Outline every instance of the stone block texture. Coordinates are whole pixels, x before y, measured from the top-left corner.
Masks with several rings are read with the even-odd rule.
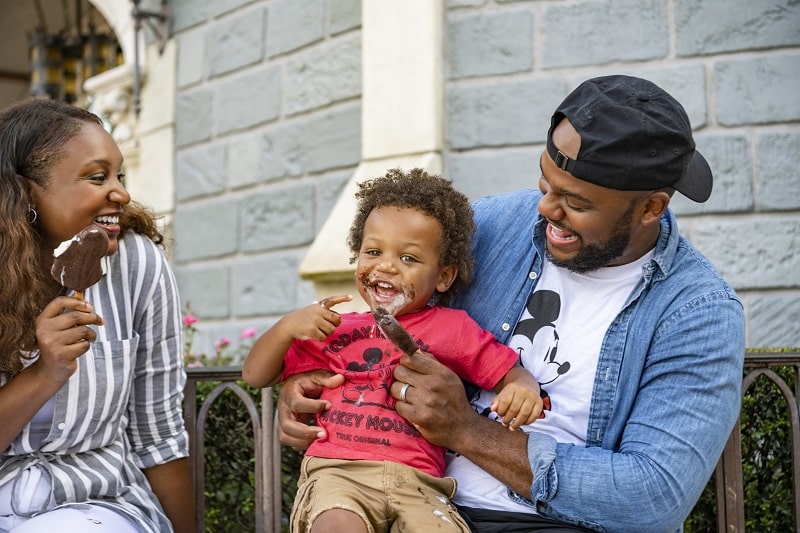
[[[717,107],[716,112],[722,126],[741,126],[751,124],[765,124],[800,120],[800,99],[797,92],[800,85],[800,54],[784,54],[766,58],[749,58],[718,62],[715,67],[715,78],[717,90]]]
[[[268,66],[249,71],[240,76],[227,78],[217,86],[215,97],[216,132],[222,134],[251,127],[274,119],[279,116],[281,92],[279,69],[275,66]]]
[[[270,13],[267,26],[267,55],[273,56],[297,49],[320,40],[325,36],[326,0],[277,0],[270,3]]]
[[[213,77],[249,65],[255,64],[261,59],[264,46],[265,32],[265,10],[248,10],[235,16],[225,17],[214,24],[207,35],[206,47],[208,51],[209,75]]]
[[[662,0],[624,0],[602,1],[587,0],[576,2],[547,2],[541,29],[544,46],[542,53],[542,66],[546,68],[608,64],[614,62],[626,62],[655,60],[665,58],[669,52],[669,26],[667,3]]]
[[[775,47],[800,45],[800,4],[792,0],[763,0],[748,2],[740,2],[675,0],[676,51],[681,56],[709,55],[714,53],[763,49]]]
[[[533,28],[533,13],[529,10],[514,10],[514,11],[453,17],[448,26],[449,49],[451,53],[450,60],[450,74],[452,78],[505,74],[531,70],[533,66],[533,39],[519,39],[520,36],[530,36]]]
[[[176,159],[176,177],[177,187],[176,194],[178,201],[209,195],[218,194],[224,191],[226,183],[225,162],[225,152],[223,146],[211,145],[196,148],[182,152]]]
[[[707,203],[697,204],[676,193],[671,203],[683,234],[719,268],[742,298],[748,323],[747,346],[800,346],[800,49],[800,3],[791,0],[443,0],[442,41],[443,173],[471,198],[537,186],[540,157],[553,109],[573,87],[588,78],[617,72],[649,78],[681,101],[693,127],[698,147],[716,174],[713,194]],[[245,325],[265,326],[315,297],[311,283],[298,277],[298,266],[361,159],[362,0],[223,0],[218,2],[173,0],[178,63],[175,102],[175,163],[174,262],[181,294],[209,328],[202,338],[213,343],[213,335],[233,335]]]

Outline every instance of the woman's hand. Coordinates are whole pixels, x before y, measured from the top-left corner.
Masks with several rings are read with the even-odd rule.
[[[40,355],[35,364],[39,375],[60,385],[67,381],[77,368],[77,359],[89,349],[89,344],[96,339],[96,333],[89,325],[100,326],[104,324],[103,319],[95,313],[92,306],[86,301],[61,295],[48,304],[37,318],[35,324],[35,334]]]
[[[277,406],[280,424],[279,431],[280,442],[291,447],[297,451],[304,451],[315,439],[325,437],[326,433],[322,428],[308,425],[315,413],[322,412],[330,408],[328,401],[318,399],[324,388],[335,388],[341,386],[344,381],[344,376],[325,370],[316,370],[309,372],[293,375],[286,379],[281,386]]]
[[[24,370],[16,375],[0,389],[0,418],[3,422],[0,426],[0,450],[5,450],[46,401],[56,393],[77,369],[77,359],[87,351],[90,343],[96,339],[96,333],[88,326],[93,325],[103,325],[103,319],[96,314],[90,304],[72,297],[62,296],[55,299],[46,306],[35,321],[35,333],[40,354],[37,360]]]

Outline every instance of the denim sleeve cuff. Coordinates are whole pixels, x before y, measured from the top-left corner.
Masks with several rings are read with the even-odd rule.
[[[548,435],[534,431],[528,434],[528,456],[533,476],[533,482],[531,488],[531,499],[535,506],[538,501],[548,501],[554,497],[558,487],[557,473],[554,464],[556,456],[556,440]]]

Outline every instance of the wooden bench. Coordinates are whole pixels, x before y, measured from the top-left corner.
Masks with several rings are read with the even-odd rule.
[[[209,409],[216,399],[228,389],[238,396],[249,415],[254,436],[255,476],[255,523],[257,533],[281,533],[281,455],[277,432],[277,415],[274,410],[271,388],[261,391],[262,410],[237,382],[241,377],[241,367],[187,368],[188,379],[185,391],[185,417],[190,439],[191,457],[194,475],[194,492],[197,511],[197,532],[205,531],[204,470],[205,430]],[[793,509],[795,520],[795,530],[800,533],[800,452],[800,417],[798,413],[800,394],[800,352],[761,352],[746,354],[743,394],[749,389],[756,379],[763,376],[776,384],[787,403],[791,429],[793,489]],[[717,520],[719,533],[735,533],[745,531],[741,438],[740,428],[737,422],[716,469]],[[207,396],[198,410],[197,406],[197,385],[201,382],[220,382]],[[794,367],[794,383],[787,383],[771,369],[780,366]]]

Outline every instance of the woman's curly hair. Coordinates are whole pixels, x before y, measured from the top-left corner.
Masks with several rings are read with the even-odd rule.
[[[461,290],[470,282],[474,268],[474,259],[472,255],[472,239],[475,227],[472,208],[467,197],[453,188],[452,181],[429,173],[419,168],[414,168],[407,172],[397,169],[390,169],[384,176],[360,183],[356,196],[358,203],[356,214],[349,232],[347,242],[352,254],[350,262],[355,263],[362,244],[364,227],[369,214],[375,209],[387,206],[416,209],[437,220],[442,230],[440,266],[456,265],[459,273],[448,291],[439,294],[438,304],[447,305],[452,295]]]
[[[79,107],[60,102],[34,98],[30,98],[11,105],[0,113],[0,271],[3,277],[0,287],[0,373],[13,374],[22,369],[22,359],[36,348],[34,326],[36,318],[52,298],[52,282],[49,272],[45,272],[40,262],[40,244],[43,240],[42,229],[31,215],[33,206],[31,191],[31,182],[45,188],[49,185],[52,166],[66,155],[64,145],[76,135],[86,123],[103,124],[96,115]],[[158,229],[152,212],[134,201],[124,208],[120,223],[123,231],[130,230],[144,234],[158,244],[163,244],[163,238]]]

